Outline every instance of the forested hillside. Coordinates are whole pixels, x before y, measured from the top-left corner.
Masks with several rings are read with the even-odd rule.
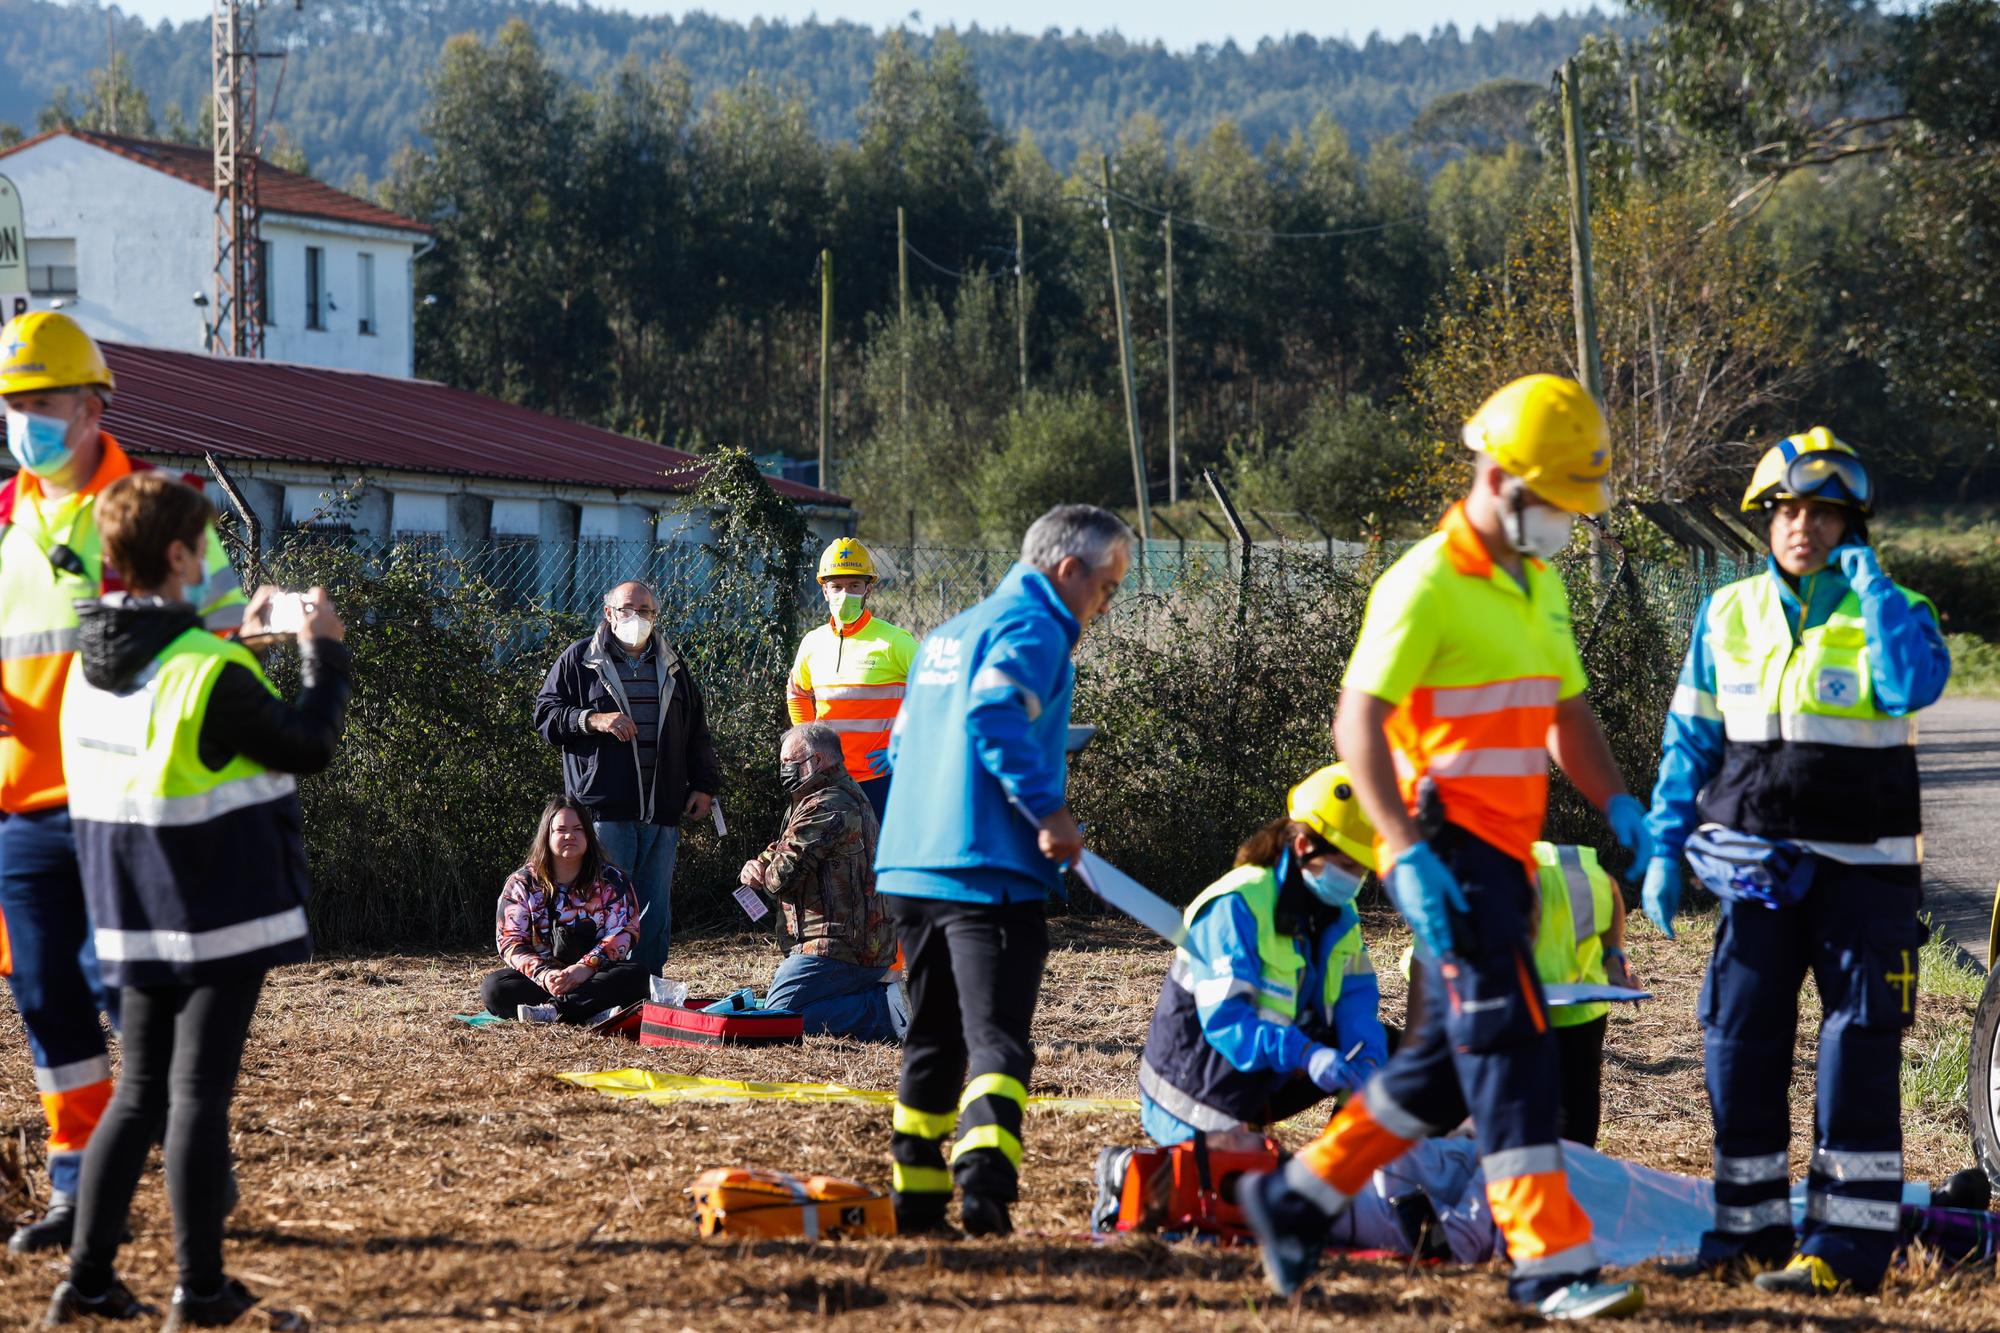
[[[669,55],[684,67],[696,105],[754,76],[800,98],[819,137],[853,139],[883,36],[852,23],[736,23],[705,16],[645,18],[584,6],[511,0],[309,0],[301,7],[270,5],[263,20],[263,45],[290,51],[279,87],[275,68],[264,73],[266,97],[277,92],[277,121],[322,177],[344,183],[358,171],[379,180],[394,152],[418,134],[429,78],[449,36],[468,32],[491,38],[511,17],[527,20],[557,71],[584,82],[600,81],[630,55],[648,66]],[[1431,99],[1500,77],[1544,81],[1587,32],[1641,30],[1640,20],[1585,13],[1463,32],[1449,26],[1425,38],[1352,42],[1302,37],[1179,53],[1110,36],[963,32],[984,99],[1003,131],[1030,133],[1059,170],[1081,151],[1105,144],[1136,114],[1157,117],[1168,138],[1197,137],[1230,118],[1253,145],[1303,127],[1324,110],[1361,146],[1404,128]],[[0,0],[0,120],[32,129],[39,112],[64,88],[79,96],[112,40],[163,126],[174,111],[191,126],[210,84],[208,21],[154,27],[120,16],[110,21],[98,3]],[[912,36],[920,54],[932,39]]]

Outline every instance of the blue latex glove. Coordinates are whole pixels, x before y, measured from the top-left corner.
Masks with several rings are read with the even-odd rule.
[[[1831,557],[1841,574],[1858,594],[1866,595],[1877,590],[1877,584],[1886,585],[1890,582],[1871,547],[1858,543],[1849,543],[1836,548]]]
[[[1635,866],[1652,862],[1654,855],[1653,840],[1646,824],[1646,809],[1630,793],[1621,793],[1611,798],[1604,812],[1618,841],[1633,854]]]
[[[1649,861],[1644,881],[1642,899],[1645,915],[1668,939],[1675,938],[1672,922],[1678,912],[1682,894],[1682,872],[1678,861],[1660,856]]]
[[[1452,951],[1453,939],[1447,910],[1453,908],[1464,913],[1469,906],[1462,887],[1426,843],[1418,843],[1405,852],[1392,866],[1387,887],[1402,914],[1408,920],[1420,943],[1432,956],[1441,958]]]
[[[1306,1075],[1321,1091],[1332,1094],[1352,1089],[1358,1081],[1351,1064],[1332,1048],[1324,1045],[1315,1045],[1310,1049],[1305,1066]]]
[[[887,746],[867,753],[864,757],[869,766],[869,772],[877,774],[888,774],[893,772]]]

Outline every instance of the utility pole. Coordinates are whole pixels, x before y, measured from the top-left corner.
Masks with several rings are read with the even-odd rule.
[[[910,359],[908,313],[908,299],[909,291],[907,262],[908,252],[905,211],[901,205],[896,209],[898,245],[898,340],[900,348],[900,419],[906,425],[908,420]]]
[[[212,27],[213,176],[215,231],[215,298],[205,340],[206,351],[242,357],[263,356],[258,198],[256,0],[213,0]]]
[[[1137,411],[1128,317],[1118,248],[1109,210],[1111,195],[1111,172],[1108,155],[1100,155],[1104,193],[1102,223],[1108,241],[1125,409],[1133,473],[1141,549],[1150,542],[1150,518],[1143,450]]]
[[[1016,314],[1020,391],[1024,400],[1028,391],[1028,364],[1027,309],[1025,282],[1024,224],[1022,215],[1017,211],[1014,215],[1015,238]]]
[[[1175,310],[1175,281],[1173,252],[1173,219],[1170,211],[1163,221],[1165,294],[1168,457],[1169,478],[1168,497],[1170,506],[1179,503],[1179,461],[1177,413]]]
[[[1590,237],[1588,171],[1583,136],[1578,75],[1573,58],[1564,62],[1560,70],[1561,98],[1567,165],[1574,317],[1577,343],[1577,359],[1582,382],[1601,406],[1605,399],[1597,330]]]
[[[820,267],[821,313],[818,412],[818,446],[819,486],[829,491],[832,487],[830,441],[830,361],[832,349],[833,289],[833,257],[830,248],[822,250]]]
[[[908,434],[910,357],[908,314],[908,250],[905,208],[897,206],[898,262],[898,340],[900,355],[900,418],[903,483],[907,501],[906,520],[910,548],[915,546],[915,489],[911,484],[912,443]]]
[[[1665,405],[1662,381],[1662,359],[1655,296],[1651,282],[1649,249],[1642,239],[1640,254],[1642,291],[1644,290],[1649,343],[1655,448],[1664,442]],[[1644,107],[1640,74],[1633,72],[1629,79],[1630,112],[1633,132],[1633,171],[1641,199],[1650,199],[1646,153]]]

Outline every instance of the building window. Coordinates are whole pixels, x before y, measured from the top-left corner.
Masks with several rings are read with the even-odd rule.
[[[270,298],[271,249],[269,241],[259,239],[256,249],[256,272],[253,286],[256,312],[264,325],[269,326],[275,323],[273,307]]]
[[[363,336],[377,333],[375,289],[375,256],[365,252],[358,255],[358,279],[360,306],[359,331]]]
[[[325,287],[325,258],[323,247],[307,246],[306,251],[306,325],[308,330],[321,330],[325,329],[324,314],[330,305]]]
[[[27,278],[31,296],[39,298],[74,296],[78,294],[76,247],[74,239],[30,239],[26,243]]]

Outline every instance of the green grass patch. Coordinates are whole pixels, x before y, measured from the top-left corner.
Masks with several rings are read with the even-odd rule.
[[[1919,953],[1919,971],[1922,989],[1934,995],[1946,996],[1975,1005],[1983,993],[1987,979],[1986,973],[1967,965],[1964,951],[1940,930],[1926,915],[1924,919],[1932,934]]]
[[[1906,1040],[1900,1082],[1903,1105],[1916,1113],[1952,1116],[1963,1111],[1969,1086],[1972,1012],[1986,985],[1985,973],[1967,965],[1959,947],[1933,927],[1933,933],[1919,954],[1920,987],[1930,996],[1946,998],[1963,1006],[1964,1021],[1945,1024],[1925,1023]]]
[[[1968,1026],[1939,1033],[1924,1043],[1906,1043],[1900,1081],[1902,1102],[1906,1109],[1928,1115],[1952,1115],[1964,1111],[1969,1085],[1971,1033]]]
[[[1950,696],[1976,698],[2000,698],[2000,645],[1969,633],[1957,633],[1946,636],[1952,659],[1952,673],[1946,692]]]

